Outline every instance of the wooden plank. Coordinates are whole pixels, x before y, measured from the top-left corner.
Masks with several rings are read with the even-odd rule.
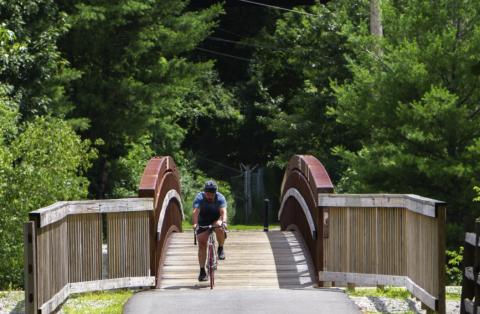
[[[35,222],[31,221],[24,224],[24,264],[25,286],[25,312],[28,314],[32,314],[36,313],[37,309],[37,272],[36,268],[37,264],[36,255],[36,237]]]
[[[63,303],[68,297],[70,294],[69,288],[70,284],[67,284],[51,298],[40,306],[40,310],[42,314],[46,313],[46,314],[54,312],[57,307]]]
[[[475,247],[476,235],[475,233],[468,233],[468,231],[465,235],[465,242]],[[477,246],[480,246],[480,243],[478,243]]]
[[[437,310],[437,307],[438,299],[431,295],[424,289],[411,280],[410,278],[406,277],[405,280],[407,290],[413,294],[416,297],[423,303],[429,307],[431,309],[435,311]]]
[[[433,288],[432,292],[437,294],[437,301],[433,307],[428,304],[432,310],[436,311],[440,314],[446,314],[446,306],[445,289],[446,283],[445,262],[446,258],[445,254],[446,248],[446,207],[443,205],[437,207],[437,219],[433,222],[436,226],[437,230],[436,238],[430,243],[435,243],[435,239],[438,246],[434,247],[432,244],[432,248],[435,248],[437,252],[436,256],[431,256],[436,259],[436,263],[434,263],[437,269],[437,274],[434,274],[433,278]],[[431,234],[433,235],[433,231]]]
[[[41,305],[40,309],[42,314],[45,313],[52,313],[61,304],[67,299],[70,294],[75,293],[80,293],[92,291],[115,289],[134,287],[151,287],[155,285],[155,277],[129,277],[123,278],[81,282],[66,284],[61,290],[45,303]]]
[[[436,217],[437,215],[436,211],[437,207],[444,204],[444,202],[411,194],[318,194],[318,206],[325,207],[356,207],[360,208],[367,207],[376,208],[374,207],[387,208],[405,208],[411,211],[430,217]]]
[[[99,213],[125,212],[140,211],[153,211],[153,198],[130,198],[128,199],[93,200],[80,201],[58,202],[52,205],[30,212],[30,216],[33,217],[39,216],[40,228],[58,221],[64,218],[68,215],[76,214]]]
[[[473,307],[474,309],[473,302],[469,299],[467,298],[463,300],[465,311],[468,313],[473,314]]]
[[[129,277],[110,279],[93,281],[74,283],[70,283],[70,293],[79,293],[91,291],[105,290],[134,287],[151,287],[155,286],[155,277],[151,276],[145,277]]]
[[[406,276],[395,276],[374,274],[352,273],[341,272],[337,272],[319,271],[319,280],[321,281],[344,282],[353,283],[359,286],[373,286],[380,285],[401,286],[405,286]]]

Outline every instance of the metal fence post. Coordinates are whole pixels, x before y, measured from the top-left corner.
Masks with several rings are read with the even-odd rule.
[[[265,199],[264,202],[265,202],[264,213],[264,232],[268,232],[269,226],[268,218],[269,206],[269,199]]]

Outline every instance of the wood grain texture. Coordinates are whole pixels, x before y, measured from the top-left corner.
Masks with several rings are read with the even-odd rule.
[[[216,288],[220,289],[241,288],[294,288],[311,287],[315,283],[312,264],[305,244],[299,233],[289,232],[271,231],[267,233],[259,232],[230,232],[225,243],[226,260],[221,261],[215,274]],[[174,233],[167,249],[162,271],[160,289],[197,289],[207,284],[197,282],[199,267],[197,255],[198,247],[193,245],[193,233],[188,231],[183,233]]]

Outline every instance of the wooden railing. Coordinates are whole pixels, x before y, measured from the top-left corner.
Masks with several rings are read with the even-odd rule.
[[[180,193],[179,173],[171,157],[155,157],[148,162],[141,180],[139,191],[140,198],[132,199],[102,200],[61,202],[29,213],[30,221],[25,224],[25,303],[26,313],[49,313],[55,310],[71,293],[141,286],[153,287],[158,285],[161,262],[169,236],[172,232],[181,231],[181,222],[183,218],[183,210]]]
[[[60,202],[30,213],[30,221],[25,224],[25,304],[27,313],[51,313],[72,293],[127,287],[153,286],[156,278],[151,276],[149,255],[150,251],[149,235],[150,231],[149,216],[153,209],[153,198],[123,199],[113,200]],[[106,248],[106,255],[102,250]]]
[[[475,224],[475,233],[466,233],[464,251],[463,262],[464,268],[461,301],[461,314],[467,313],[476,314],[480,313],[480,274],[479,276],[480,268],[480,218],[477,218]]]
[[[282,230],[298,230],[304,237],[317,270],[319,284],[374,286],[381,285],[404,286],[428,308],[443,313],[445,312],[445,203],[413,195],[366,194],[364,195],[332,194],[333,188],[327,173],[319,161],[311,156],[297,156],[292,157],[287,169],[282,190],[282,203],[279,213],[279,218]]]
[[[443,313],[445,309],[445,207],[443,202],[412,195],[390,195],[386,194],[370,195],[352,195],[318,194],[319,209],[327,214],[328,233],[324,239],[324,264],[319,276],[321,281],[329,281],[353,284],[363,286],[379,285],[404,286],[424,304],[431,309]]]

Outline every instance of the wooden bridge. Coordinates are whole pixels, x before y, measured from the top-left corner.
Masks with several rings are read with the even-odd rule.
[[[374,286],[381,285],[404,286],[430,310],[445,314],[445,203],[415,195],[371,194],[365,195],[335,194],[328,174],[321,163],[312,156],[295,155],[289,162],[282,182],[281,205],[278,216],[282,231],[266,233],[232,233],[227,244],[227,259],[218,273],[218,288],[238,287],[269,288],[338,286],[345,285]],[[167,289],[198,288],[196,280],[197,265],[192,233],[182,232],[183,209],[178,169],[171,157],[162,157],[149,160],[139,187],[139,198],[113,200],[60,202],[30,213],[30,221],[25,224],[25,288],[27,313],[49,313],[55,310],[71,293],[129,287],[153,287]],[[256,251],[259,260],[253,260],[247,252]]]

